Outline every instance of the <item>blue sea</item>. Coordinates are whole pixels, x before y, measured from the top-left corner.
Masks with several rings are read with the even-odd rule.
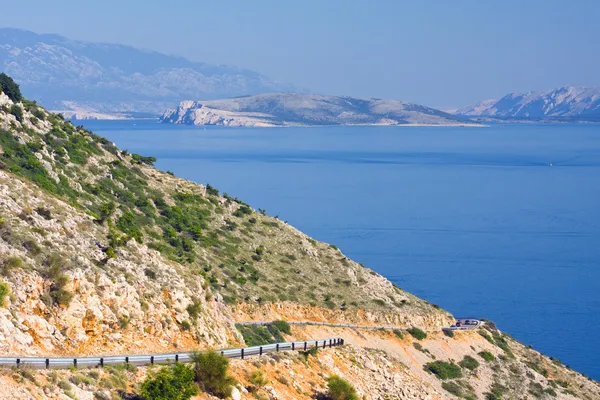
[[[83,125],[114,141],[121,148],[158,158],[157,166],[191,180],[212,185],[290,223],[315,238],[337,245],[344,253],[389,278],[403,288],[444,308],[458,316],[484,317],[496,322],[502,331],[600,381],[600,150],[600,125],[498,125],[485,128],[436,127],[330,127],[250,129],[182,127],[139,121],[88,121]]]

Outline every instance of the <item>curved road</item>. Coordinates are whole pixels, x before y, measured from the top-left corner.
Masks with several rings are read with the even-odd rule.
[[[289,325],[314,325],[357,329],[386,330],[393,330],[406,331],[410,328],[404,328],[386,325],[379,326],[357,325],[352,324],[332,323],[324,322],[302,321],[293,322],[287,321]],[[484,323],[480,320],[472,318],[457,318],[455,324],[447,328],[441,328],[444,330],[472,330],[479,327]],[[251,325],[257,325],[261,326],[274,324],[273,322],[267,321],[254,321],[250,322],[239,322],[235,324],[244,326]]]
[[[0,367],[26,367],[38,369],[51,368],[56,369],[73,368],[90,368],[129,363],[139,366],[154,364],[168,364],[174,362],[190,363],[193,352],[138,355],[129,355],[98,357],[77,357],[73,358],[61,357],[0,357]],[[324,348],[343,345],[345,341],[341,338],[327,338],[329,339],[294,342],[287,342],[242,348],[220,350],[221,354],[228,358],[244,358],[248,356],[261,355],[267,353],[286,350],[306,351],[312,348]]]

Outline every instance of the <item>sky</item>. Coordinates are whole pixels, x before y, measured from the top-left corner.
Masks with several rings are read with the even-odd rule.
[[[563,85],[600,85],[600,0],[511,0],[493,1],[471,0],[370,0],[227,0],[215,1],[193,0],[114,0],[92,1],[70,0],[28,0],[25,8],[17,0],[1,6],[0,26],[26,29],[41,33],[55,33],[79,40],[121,43],[181,56],[197,61],[248,68],[315,93],[399,99],[446,109],[460,107],[483,99],[499,97],[510,92],[548,89]]]

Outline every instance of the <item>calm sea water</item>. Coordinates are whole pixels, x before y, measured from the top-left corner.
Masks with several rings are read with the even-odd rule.
[[[502,330],[596,379],[600,379],[600,211],[600,125],[508,125],[485,128],[374,127],[275,128],[271,129],[192,128],[157,124],[149,121],[89,122],[84,125],[116,142],[121,148],[158,158],[157,167],[200,183],[208,183],[284,219],[317,239],[338,245],[348,256],[381,273],[405,289],[442,306],[458,316],[486,317],[496,322]]]

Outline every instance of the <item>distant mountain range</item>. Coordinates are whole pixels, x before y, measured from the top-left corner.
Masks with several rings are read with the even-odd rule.
[[[71,40],[55,34],[38,34],[28,31],[9,28],[0,28],[0,72],[5,72],[16,80],[27,97],[35,98],[48,108],[78,114],[83,117],[87,115],[146,113],[160,115],[166,108],[175,106],[182,100],[192,98],[205,98],[210,99],[277,91],[298,90],[291,86],[271,80],[260,74],[249,70],[195,62],[182,58],[117,44],[94,43]]]
[[[292,93],[271,93],[227,99],[199,101],[184,101],[175,109],[167,110],[161,118],[162,122],[181,124],[234,126],[262,126],[351,125],[473,125],[474,123],[466,118],[450,114],[428,107],[395,100],[365,99],[359,98],[315,95]]]
[[[544,91],[524,93],[511,93],[499,99],[486,100],[458,110],[455,114],[479,119],[520,120],[532,121],[539,120],[574,122],[579,121],[600,122],[600,86],[594,87],[565,87]]]

